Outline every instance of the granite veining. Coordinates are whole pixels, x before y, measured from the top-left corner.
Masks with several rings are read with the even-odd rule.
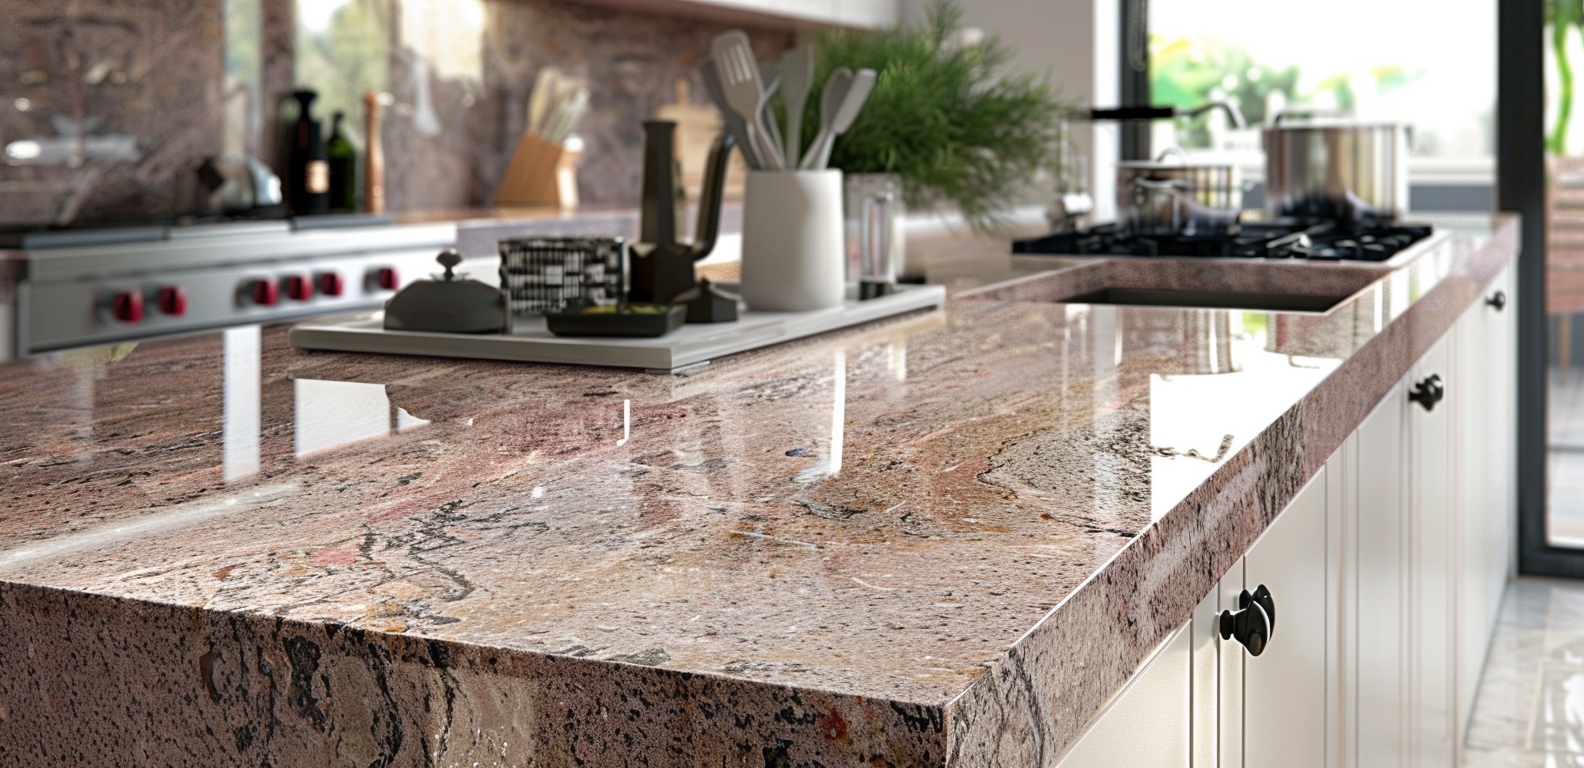
[[[944,312],[902,318],[725,359],[683,375],[292,351],[280,327],[54,354],[0,367],[0,615],[0,763],[123,760],[132,765],[889,765],[1052,765],[1147,654],[1176,627],[1403,373],[1516,254],[1516,223],[1499,216],[1485,235],[1457,237],[1365,286],[1324,316],[1055,303],[1098,269],[1132,271],[1146,262],[1063,270],[953,297]],[[1325,265],[1291,274],[1303,280],[1351,280]]]

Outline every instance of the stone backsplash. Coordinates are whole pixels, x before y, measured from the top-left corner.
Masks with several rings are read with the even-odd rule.
[[[322,92],[315,114],[329,126],[332,109],[346,109],[350,138],[362,149],[362,92],[379,89],[394,97],[381,134],[387,162],[387,206],[393,212],[469,208],[488,203],[525,126],[528,101],[538,72],[546,66],[587,81],[591,107],[576,131],[586,145],[579,167],[579,196],[587,206],[635,203],[641,178],[642,121],[676,99],[676,80],[690,80],[691,103],[708,106],[694,66],[721,24],[684,17],[549,0],[71,0],[58,3],[0,0],[0,51],[0,186],[0,224],[142,219],[195,213],[201,206],[195,169],[208,156],[244,153],[260,156],[284,176],[283,128],[294,115],[287,96],[299,84]],[[793,43],[789,31],[748,29],[761,57],[771,56]]]

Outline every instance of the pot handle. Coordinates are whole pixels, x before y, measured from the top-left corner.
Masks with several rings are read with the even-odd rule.
[[[1348,113],[1338,110],[1304,109],[1280,111],[1273,119],[1271,125],[1275,127],[1280,125],[1284,119],[1314,119],[1320,117],[1330,117],[1341,118],[1350,117]]]
[[[1187,162],[1187,154],[1179,147],[1174,146],[1164,149],[1157,157],[1155,162],[1164,162],[1170,157],[1175,156],[1185,163]]]

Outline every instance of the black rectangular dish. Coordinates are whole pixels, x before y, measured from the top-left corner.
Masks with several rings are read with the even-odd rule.
[[[620,307],[593,307],[578,311],[552,313],[544,315],[547,331],[558,336],[583,337],[660,337],[680,328],[686,320],[687,308],[683,305],[632,305]]]

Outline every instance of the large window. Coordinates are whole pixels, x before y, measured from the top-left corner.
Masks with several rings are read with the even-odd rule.
[[[1236,153],[1258,166],[1259,126],[1285,110],[1309,110],[1408,123],[1414,127],[1414,176],[1421,177],[1438,173],[1489,177],[1493,163],[1496,74],[1495,0],[1335,0],[1326,4],[1294,0],[1151,0],[1149,5],[1150,83],[1154,103],[1188,107],[1223,99],[1236,103],[1254,127],[1236,132],[1214,111],[1191,122],[1161,123],[1155,127],[1151,146]]]

